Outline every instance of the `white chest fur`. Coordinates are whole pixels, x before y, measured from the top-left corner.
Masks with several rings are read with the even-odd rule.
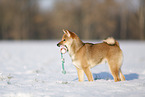
[[[81,63],[79,59],[78,61],[75,57],[75,55],[71,55],[71,57],[73,65],[80,69],[82,69]]]
[[[73,66],[74,64],[77,68],[82,69],[82,67],[80,61],[76,60],[78,61],[73,61]]]

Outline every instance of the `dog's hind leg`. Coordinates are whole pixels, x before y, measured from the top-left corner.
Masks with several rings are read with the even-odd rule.
[[[84,81],[84,71],[76,67],[78,75],[78,78],[80,82]]]
[[[122,73],[121,68],[120,69],[120,75],[121,81],[125,81],[125,77]]]
[[[120,81],[119,74],[119,69],[118,64],[117,64],[114,62],[109,62],[108,60],[109,67],[115,82]]]

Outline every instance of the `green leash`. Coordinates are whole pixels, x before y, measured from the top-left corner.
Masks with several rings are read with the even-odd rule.
[[[61,52],[61,56],[62,66],[62,71],[63,69],[62,73],[65,74],[66,74],[66,72],[64,68],[64,61],[63,54]]]

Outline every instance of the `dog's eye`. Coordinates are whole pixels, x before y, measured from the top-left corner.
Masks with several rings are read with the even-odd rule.
[[[62,40],[65,41],[65,40],[66,39]]]

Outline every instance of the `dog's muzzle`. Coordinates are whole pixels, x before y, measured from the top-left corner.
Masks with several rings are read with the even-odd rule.
[[[60,44],[58,42],[57,46],[60,47]]]

